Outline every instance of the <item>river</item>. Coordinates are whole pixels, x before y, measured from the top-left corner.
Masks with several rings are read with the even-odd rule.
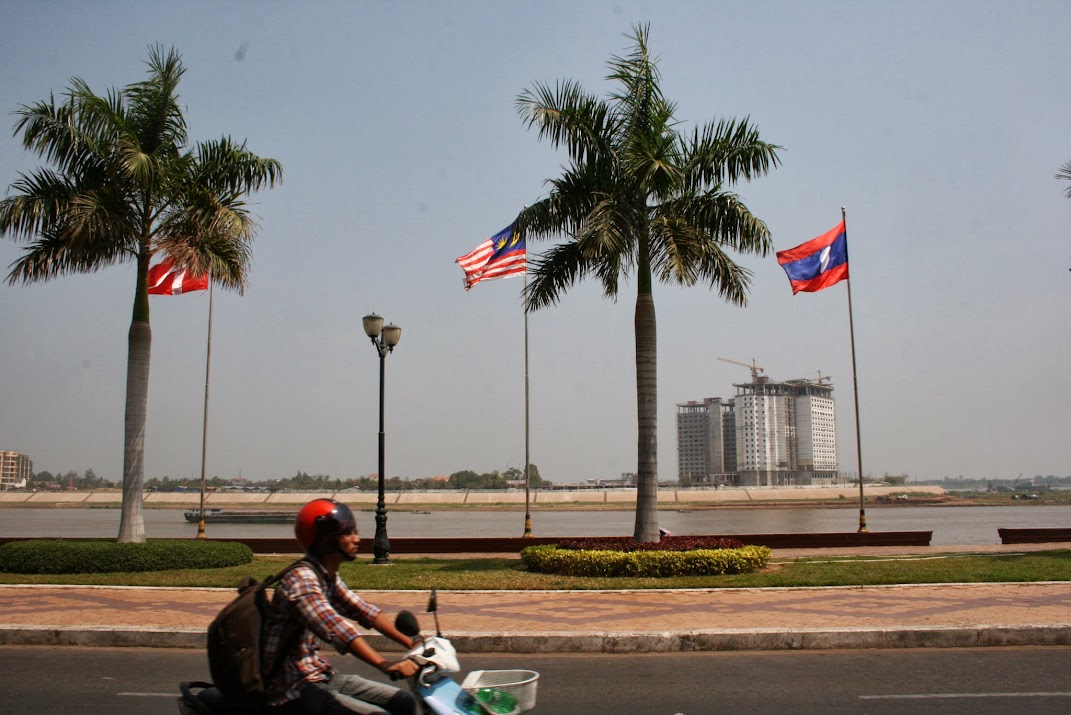
[[[975,545],[1000,544],[997,528],[1068,527],[1071,523],[1071,505],[1025,505],[964,507],[900,506],[866,508],[867,524],[870,531],[933,531],[932,545]],[[659,511],[659,526],[677,535],[713,534],[855,532],[858,526],[858,510],[849,508],[772,508],[765,509],[669,510]],[[388,513],[388,534],[393,537],[495,537],[522,536],[524,523],[523,510],[514,511],[442,510],[419,514],[404,510]],[[0,508],[0,536],[44,538],[67,537],[115,537],[118,532],[120,509],[38,508]],[[634,522],[631,511],[534,511],[531,515],[534,536],[597,536],[632,535]],[[150,538],[193,538],[198,526],[186,522],[181,509],[148,509],[144,511],[146,535]],[[293,534],[290,526],[283,524],[267,525],[209,524],[205,531],[210,538],[243,537],[284,537]],[[376,529],[371,511],[360,511],[357,515],[361,535],[370,540]]]

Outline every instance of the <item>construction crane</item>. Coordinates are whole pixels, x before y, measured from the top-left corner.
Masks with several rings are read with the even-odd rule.
[[[822,385],[827,382],[831,382],[831,376],[823,376],[820,370],[818,372],[817,384]]]
[[[718,360],[750,368],[753,380],[757,381],[761,373],[765,371],[764,369],[756,364],[755,357],[750,364],[722,357],[717,357]]]

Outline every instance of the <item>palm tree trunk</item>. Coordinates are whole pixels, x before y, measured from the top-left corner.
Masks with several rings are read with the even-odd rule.
[[[143,510],[144,454],[151,344],[151,333],[147,287],[147,271],[149,260],[147,256],[139,257],[138,276],[133,317],[128,336],[128,354],[124,446],[123,491],[120,525],[117,542],[122,543],[143,543],[145,539]]]
[[[638,435],[637,449],[638,453],[637,492],[634,539],[643,542],[656,542],[660,539],[657,520],[657,355],[656,320],[649,261],[646,241],[641,240],[637,270],[638,292],[634,322],[636,349]]]

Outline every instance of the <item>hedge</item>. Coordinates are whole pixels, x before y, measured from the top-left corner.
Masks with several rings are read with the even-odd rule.
[[[631,537],[584,537],[559,540],[557,544],[559,548],[577,550],[640,551],[644,550],[661,551],[688,551],[704,549],[735,549],[744,546],[743,542],[736,538],[730,537],[684,535],[680,536],[666,535],[656,542],[639,542]]]
[[[251,563],[253,559],[253,552],[247,545],[236,542],[210,542],[198,540],[156,539],[140,543],[118,543],[113,540],[88,540],[30,540],[9,542],[0,547],[0,572],[27,574],[60,574],[138,572],[229,567]]]
[[[650,577],[705,576],[753,572],[766,566],[772,553],[769,547],[752,545],[731,549],[700,549],[689,551],[637,551],[627,552],[604,550],[580,550],[562,549],[552,544],[527,547],[520,552],[522,560],[530,571],[575,576],[606,577]]]

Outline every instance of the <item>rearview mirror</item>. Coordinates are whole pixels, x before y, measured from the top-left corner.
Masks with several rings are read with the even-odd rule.
[[[437,610],[437,594],[436,589],[432,589],[429,599],[427,607],[427,612],[431,613],[435,613]]]
[[[395,626],[399,632],[411,638],[420,634],[420,628],[418,620],[414,614],[407,610],[402,610],[396,615],[395,622]]]

